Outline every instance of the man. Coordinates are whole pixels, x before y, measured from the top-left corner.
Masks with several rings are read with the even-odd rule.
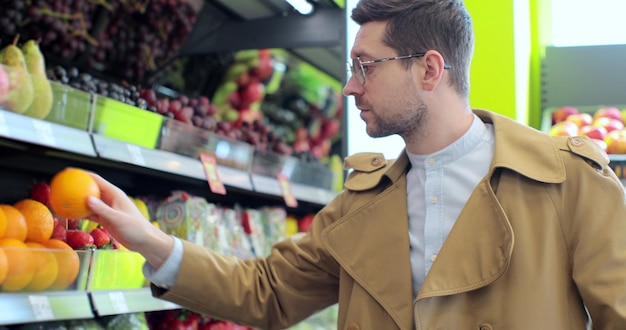
[[[219,255],[162,233],[145,221],[123,192],[95,174],[103,193],[102,200],[89,199],[94,218],[106,227],[122,244],[146,256],[145,274],[153,281],[153,295],[214,316],[265,329],[283,329],[334,303],[339,303],[338,329],[583,329],[593,320],[593,326],[602,329],[626,329],[626,210],[623,187],[608,165],[608,158],[588,138],[551,137],[491,112],[471,109],[469,102],[469,71],[473,42],[472,22],[461,0],[361,0],[351,15],[360,26],[351,54],[351,74],[343,93],[353,96],[371,137],[399,134],[406,143],[406,149],[395,162],[385,160],[380,154],[359,154],[346,158],[346,167],[353,169],[342,193],[318,213],[307,235],[278,243],[267,259],[243,261]]]

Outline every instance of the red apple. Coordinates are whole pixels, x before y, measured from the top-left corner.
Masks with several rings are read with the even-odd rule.
[[[50,196],[50,187],[48,183],[44,182],[37,182],[31,187],[30,194],[30,198],[40,202],[47,206],[49,206]]]
[[[264,85],[259,82],[255,80],[253,80],[247,85],[239,92],[242,103],[249,105],[258,101],[261,101],[264,96]]]
[[[626,130],[615,130],[608,133],[604,140],[607,146],[606,152],[610,154],[626,154]]]
[[[548,133],[549,135],[554,136],[575,136],[579,134],[579,129],[577,125],[572,122],[566,121],[562,121],[553,125],[550,129]]]
[[[4,103],[7,100],[10,89],[10,82],[8,73],[6,71],[2,65],[0,65],[0,104]]]
[[[595,112],[593,117],[594,119],[595,120],[599,118],[606,117],[621,121],[622,121],[623,124],[621,112],[618,108],[614,107],[601,107]]]
[[[579,113],[579,111],[576,107],[570,106],[564,106],[557,108],[552,114],[552,124],[555,124],[559,122],[563,121],[570,115]]]
[[[251,75],[255,77],[260,81],[264,81],[264,82],[269,79],[272,75],[274,70],[273,69],[271,57],[260,57],[259,66],[255,67],[250,70]]]
[[[339,120],[335,119],[331,119],[329,120],[324,120],[322,124],[321,130],[321,134],[323,138],[331,138],[335,136],[335,135],[339,133],[341,126]]]
[[[244,72],[237,77],[235,81],[236,81],[237,85],[241,88],[248,85],[251,81],[251,76],[249,72]]]
[[[601,126],[605,128],[608,132],[615,130],[620,130],[624,128],[624,123],[620,120],[615,119],[610,117],[599,117],[595,119],[592,125],[597,126]]]
[[[591,140],[595,143],[605,152],[607,152],[607,144],[604,140],[594,139],[592,138]]]
[[[304,216],[298,221],[299,232],[307,232],[310,227],[312,223],[315,216],[314,214],[308,214]]]
[[[587,125],[591,125],[593,121],[593,118],[591,114],[582,112],[584,113],[582,113],[572,114],[566,117],[565,121],[570,121],[574,123],[580,128],[581,128]]]
[[[586,125],[582,127],[581,127],[579,133],[587,136],[593,139],[603,140],[606,136],[608,132],[608,131],[605,127],[596,125]]]

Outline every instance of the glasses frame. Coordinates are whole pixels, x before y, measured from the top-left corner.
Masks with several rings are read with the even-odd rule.
[[[367,61],[362,61],[359,56],[355,59],[353,59],[353,63],[347,63],[348,66],[352,75],[356,77],[357,82],[360,82],[361,86],[364,86],[366,82],[366,77],[365,66],[376,63],[380,63],[390,61],[402,59],[415,58],[420,58],[426,55],[426,53],[414,53],[414,54],[376,59]],[[355,64],[357,60],[359,65],[361,76],[360,78],[356,75],[355,68]],[[451,65],[444,63],[444,69],[451,69]]]

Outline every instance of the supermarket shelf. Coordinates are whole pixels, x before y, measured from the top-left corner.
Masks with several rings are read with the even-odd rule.
[[[264,175],[257,174],[253,174],[250,175],[254,189],[254,191],[265,194],[276,196],[283,196],[283,194],[279,182],[277,178]]]
[[[76,153],[89,156],[97,156],[91,142],[90,134],[86,131],[50,122],[29,117],[4,110],[0,110],[0,137],[6,138],[18,141],[25,142]]]
[[[153,297],[148,287],[139,289],[127,290],[93,291],[89,293],[95,314],[99,316],[113,315],[120,314],[138,312],[155,311],[181,308],[179,305]]]
[[[60,292],[54,292],[22,294],[3,293],[0,297],[0,325],[6,325],[33,322],[61,320],[94,318],[94,316],[87,293],[83,291],[62,291]]]
[[[93,142],[99,156],[106,159],[127,163],[138,166],[202,180],[206,180],[206,176],[201,161],[197,159],[177,154],[172,152],[160,150],[150,149],[98,135],[93,135]],[[245,171],[218,165],[218,169],[222,182],[226,185],[252,191],[252,185],[248,173]]]
[[[291,185],[292,192],[294,196],[297,200],[305,201],[318,204],[323,205],[327,204],[329,202],[335,197],[336,193],[320,188],[312,186],[292,182]]]
[[[28,143],[88,157],[99,158],[204,181],[207,180],[205,170],[200,158],[178,152],[180,146],[171,147],[170,151],[145,147],[132,143],[79,129],[29,117],[0,109],[0,137],[10,141]],[[291,183],[294,197],[299,200],[323,205],[330,201],[336,193],[328,188],[329,171],[312,167],[293,158],[267,152],[259,153],[255,151],[253,156],[251,147],[235,141],[231,142],[212,135],[203,140],[202,150],[214,154],[217,161],[217,169],[221,182],[226,186],[273,196],[283,196],[280,183],[276,176],[280,173],[284,174]],[[178,139],[186,140],[184,136]],[[223,150],[229,151],[226,155]]]

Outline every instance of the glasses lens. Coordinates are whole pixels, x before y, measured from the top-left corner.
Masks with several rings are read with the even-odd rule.
[[[352,64],[347,62],[346,61],[346,66],[347,80],[349,80],[354,74],[354,69]]]
[[[356,59],[353,59],[352,70],[355,77],[360,84],[363,85],[365,84],[365,74],[364,69],[361,63],[360,58],[357,57]]]

